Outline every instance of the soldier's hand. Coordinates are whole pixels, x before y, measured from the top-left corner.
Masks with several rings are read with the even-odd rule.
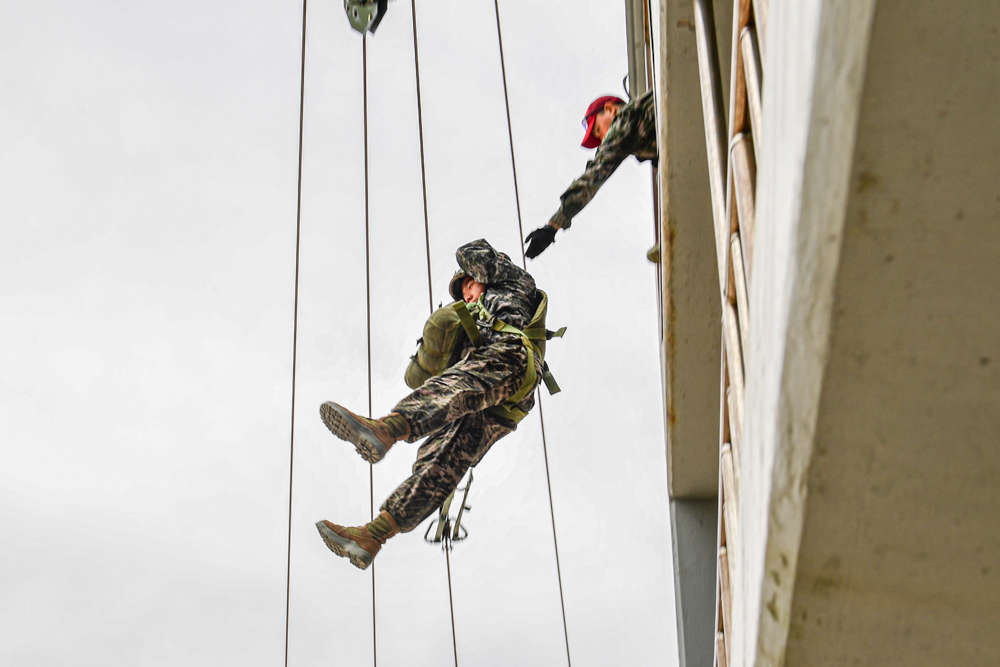
[[[525,240],[529,245],[525,253],[528,258],[535,258],[544,251],[547,247],[553,243],[557,229],[553,225],[546,224],[541,227],[529,233]]]

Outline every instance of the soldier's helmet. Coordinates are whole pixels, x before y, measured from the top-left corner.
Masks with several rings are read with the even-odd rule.
[[[462,286],[465,278],[468,275],[463,269],[458,269],[451,279],[449,285],[449,292],[455,301],[463,301]]]

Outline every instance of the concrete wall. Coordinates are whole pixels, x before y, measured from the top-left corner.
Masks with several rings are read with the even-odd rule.
[[[807,478],[808,498],[796,577],[785,665],[1000,665],[1000,325],[1000,3],[990,0],[954,4],[912,0],[878,3],[873,24],[833,307],[828,364],[823,381],[814,452]]]
[[[996,367],[1000,336],[1000,3],[983,0],[956,5],[929,1],[836,3],[820,0],[772,4],[764,73],[764,143],[758,156],[757,235],[754,251],[741,502],[736,568],[732,665],[993,665],[1000,662],[1000,532],[996,528],[1000,507],[1000,370]]]
[[[811,456],[828,342],[829,325],[868,42],[874,0],[846,3],[818,0],[771,3],[764,68],[763,113],[763,144],[758,147],[757,205],[746,376],[746,418],[741,461],[740,523],[736,549],[729,551],[736,570],[733,605],[734,629],[729,665],[782,665],[789,622],[797,555],[805,509],[806,473]]]

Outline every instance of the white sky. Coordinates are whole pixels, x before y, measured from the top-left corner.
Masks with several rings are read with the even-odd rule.
[[[301,11],[300,2],[175,2],[17,2],[0,4],[0,421],[0,665],[272,665],[283,664]],[[553,247],[527,267],[550,296],[549,328],[570,327],[546,355],[564,391],[543,401],[571,653],[574,666],[677,664],[653,269],[643,256],[653,240],[649,167],[629,159]],[[369,519],[369,467],[322,426],[316,408],[326,399],[367,411],[361,37],[350,30],[340,1],[309,5],[292,549],[290,665],[372,663],[372,577],[328,553],[312,524],[322,518],[353,525]],[[458,244],[482,237],[516,258],[519,246],[493,2],[420,0],[418,13],[434,299],[442,302]],[[537,409],[477,467],[466,522],[472,536],[451,554],[460,665],[558,665],[566,661]],[[580,148],[582,112],[597,94],[620,93],[626,65],[623,3],[619,0],[503,0],[500,5],[524,230],[544,224],[591,153]],[[369,44],[373,412],[383,414],[408,391],[401,379],[428,310],[410,4],[398,0]],[[380,665],[448,665],[453,661],[444,555],[421,539],[425,526],[391,540],[376,560],[377,650]],[[400,444],[373,470],[376,505],[407,476],[417,445]]]

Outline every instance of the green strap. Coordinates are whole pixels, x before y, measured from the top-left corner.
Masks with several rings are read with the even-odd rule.
[[[524,380],[518,391],[504,402],[505,405],[513,406],[522,401],[531,392],[535,385],[538,377],[534,356],[535,349],[530,340],[521,330],[500,320],[496,320],[492,328],[496,331],[516,335],[521,339],[526,351],[527,357],[527,369]]]
[[[527,328],[523,332],[530,340],[550,340],[553,338],[560,338],[564,336],[567,328],[563,327],[554,332],[546,329],[543,327]]]
[[[478,327],[473,319],[466,303],[459,301],[454,304],[453,307],[459,318],[460,322],[474,346],[478,347],[483,345],[484,341]]]
[[[516,407],[508,407],[504,404],[499,405],[488,408],[487,411],[491,413],[518,423],[526,417],[527,413]]]
[[[550,395],[561,392],[561,390],[554,377],[548,368],[546,363],[543,367],[543,372],[542,377],[548,392]]]
[[[518,423],[528,414],[516,407],[533,389],[539,377],[534,356],[537,350],[532,340],[548,340],[555,337],[561,338],[565,333],[565,326],[554,332],[541,327],[532,327],[523,331],[494,317],[493,330],[518,336],[524,345],[527,356],[527,368],[523,382],[517,392],[500,404],[487,409],[492,413]],[[470,337],[476,345],[482,344],[482,338],[472,319],[469,310],[473,310],[485,320],[490,320],[492,316],[485,307],[480,297],[478,301],[460,310],[456,308],[463,326],[467,328],[466,317],[476,331],[479,342],[470,333]],[[561,391],[546,363],[542,369],[542,379],[550,395]]]

